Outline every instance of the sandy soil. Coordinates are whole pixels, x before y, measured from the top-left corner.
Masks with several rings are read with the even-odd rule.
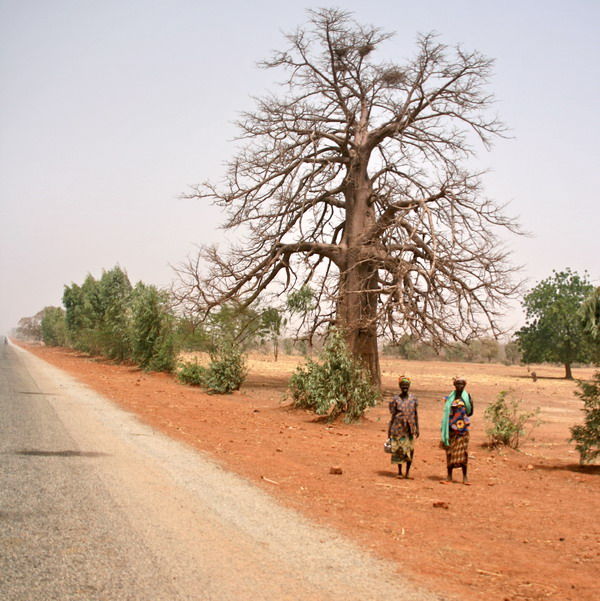
[[[404,372],[413,378],[412,392],[419,397],[421,430],[410,480],[399,480],[382,449],[388,421],[387,402],[369,411],[361,424],[324,424],[306,412],[291,409],[283,399],[287,379],[298,363],[298,358],[255,356],[249,362],[250,374],[241,391],[230,396],[210,395],[176,382],[170,375],[145,373],[130,366],[115,365],[63,349],[26,346],[31,352],[69,373],[161,431],[209,453],[226,468],[249,478],[289,507],[297,509],[316,521],[335,527],[377,555],[396,561],[399,572],[431,589],[466,600],[515,601],[550,599],[560,601],[597,599],[600,562],[600,466],[580,467],[572,444],[568,444],[569,426],[581,420],[581,402],[574,396],[575,383],[563,380],[561,367],[534,366],[539,380],[533,382],[526,368],[520,366],[381,360],[386,399],[395,390],[397,375]],[[475,402],[470,451],[471,487],[460,484],[440,485],[445,475],[445,458],[437,443],[443,396],[451,390],[452,376],[464,375]],[[524,409],[540,408],[543,422],[523,443],[520,450],[490,450],[485,445],[484,408],[503,390],[511,390],[515,398],[522,399]],[[575,378],[590,378],[592,369],[575,369]],[[330,474],[330,467],[341,467],[342,474]]]

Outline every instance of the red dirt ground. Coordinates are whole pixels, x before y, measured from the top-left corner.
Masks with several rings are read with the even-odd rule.
[[[171,375],[146,373],[130,366],[115,365],[64,349],[26,346],[31,352],[72,375],[160,431],[211,454],[223,466],[249,479],[285,504],[319,522],[338,529],[375,554],[395,562],[400,572],[422,586],[462,600],[515,601],[535,600],[586,601],[597,600],[600,557],[600,466],[580,467],[573,445],[568,443],[570,425],[581,421],[581,402],[574,395],[575,383],[563,380],[561,368],[536,366],[537,382],[532,381],[525,367],[513,366],[382,360],[383,382],[389,399],[399,372],[413,376],[412,391],[419,397],[421,436],[417,442],[411,480],[399,480],[382,449],[388,421],[387,402],[369,411],[362,423],[328,425],[282,401],[287,380],[299,359],[285,356],[277,362],[259,354],[249,361],[250,374],[241,391],[232,395],[207,395],[198,389],[178,384]],[[445,471],[445,456],[437,446],[443,396],[452,390],[451,378],[463,374],[475,402],[470,451],[470,487],[458,483],[441,486]],[[520,451],[486,449],[483,410],[500,390],[511,389],[526,409],[540,407],[543,422],[522,445]],[[578,369],[574,377],[590,378],[592,369]],[[332,466],[342,468],[342,475],[329,474]]]

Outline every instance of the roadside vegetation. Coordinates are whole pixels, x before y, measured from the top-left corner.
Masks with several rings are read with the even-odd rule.
[[[321,352],[317,361],[307,357],[305,365],[297,368],[290,381],[290,393],[295,407],[313,411],[318,415],[326,416],[328,421],[332,421],[344,414],[344,421],[351,422],[358,420],[368,407],[375,406],[381,397],[379,388],[374,385],[368,372],[351,354],[344,337],[339,331],[333,330]]]
[[[488,422],[486,432],[491,447],[507,446],[514,449],[518,449],[524,435],[528,422],[531,429],[540,424],[538,417],[540,410],[526,411],[521,411],[521,401],[515,399],[507,398],[509,393],[501,390],[496,400],[485,409],[484,416]]]
[[[168,292],[140,282],[132,286],[126,273],[120,266],[115,267],[101,274],[99,280],[89,274],[81,285],[74,283],[64,286],[63,307],[46,307],[33,317],[20,320],[16,333],[20,337],[27,340],[38,340],[49,346],[64,346],[97,356],[102,356],[118,362],[129,362],[139,365],[142,369],[156,371],[172,371],[179,351],[175,329],[176,319],[170,305]]]

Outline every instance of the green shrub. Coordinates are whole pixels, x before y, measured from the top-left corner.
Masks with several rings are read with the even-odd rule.
[[[96,327],[101,354],[111,359],[121,362],[131,359],[131,344],[128,330],[132,287],[126,273],[118,265],[108,271],[103,271],[101,278],[97,283],[97,291],[99,302],[99,320]]]
[[[48,346],[64,346],[66,343],[66,334],[65,313],[63,309],[58,307],[46,307],[43,311],[43,316],[41,322],[41,327],[42,341]]]
[[[591,382],[578,381],[580,391],[575,393],[584,401],[584,406],[583,410],[585,414],[583,425],[576,425],[571,428],[572,441],[576,441],[576,448],[580,455],[580,462],[585,463],[590,462],[600,455],[600,372],[596,372]]]
[[[143,369],[153,371],[171,371],[175,366],[177,351],[175,343],[174,324],[174,318],[169,307],[169,300],[167,292],[160,290],[154,286],[139,282],[132,291],[131,300],[130,337],[133,358]]]
[[[178,367],[177,374],[178,380],[186,384],[204,387],[209,393],[218,394],[226,394],[239,389],[247,374],[245,356],[234,343],[221,341],[210,351],[210,362],[208,366],[202,366],[196,361],[181,362]]]
[[[219,341],[210,353],[210,363],[206,370],[204,381],[202,385],[206,388],[209,393],[225,394],[239,389],[247,375],[246,362],[244,355],[235,343],[227,341]]]
[[[170,329],[168,317],[165,317],[166,325],[164,324],[160,335],[155,344],[154,351],[146,367],[147,371],[154,371],[171,372],[175,369],[176,361],[177,349],[174,332]]]
[[[320,363],[309,358],[304,365],[297,368],[290,380],[290,393],[295,407],[309,409],[319,415],[327,415],[330,422],[345,413],[345,421],[349,423],[358,420],[363,414],[367,407],[374,406],[380,398],[380,393],[374,385],[365,369],[352,357],[340,332],[333,330],[319,356]]]
[[[204,385],[207,369],[196,362],[198,361],[180,362],[176,375],[178,380],[189,385],[200,386]]]
[[[63,304],[66,310],[65,319],[67,338],[69,345],[78,350],[95,355],[101,353],[102,349],[99,331],[99,324],[101,320],[101,304],[99,298],[99,282],[89,273],[81,287],[74,283],[70,286],[65,286],[63,297]]]
[[[130,308],[131,286],[127,274],[118,266],[108,271],[103,271],[101,279],[97,280],[89,273],[81,287],[74,283],[70,286],[64,286],[63,303],[66,309],[65,317],[66,335],[67,342],[74,348],[96,355],[102,355],[120,361],[128,360],[131,354],[130,339],[128,329]]]
[[[514,449],[519,447],[521,437],[525,430],[525,424],[533,417],[539,415],[539,408],[531,412],[520,412],[520,401],[507,399],[507,391],[501,391],[498,396],[497,400],[487,407],[484,414],[486,419],[490,422],[490,426],[486,429],[486,433],[489,437],[491,446],[508,446]],[[536,420],[532,427],[539,425],[539,420]]]

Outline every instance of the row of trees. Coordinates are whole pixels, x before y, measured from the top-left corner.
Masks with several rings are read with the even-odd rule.
[[[306,317],[314,308],[315,301],[308,286],[289,295],[283,306],[255,309],[231,302],[223,306],[202,322],[173,314],[169,293],[139,282],[134,288],[122,268],[116,267],[103,273],[98,281],[90,274],[81,285],[66,286],[63,299],[65,308],[47,307],[34,316],[19,320],[18,334],[24,338],[43,340],[47,345],[67,345],[94,354],[101,354],[116,360],[134,360],[149,369],[169,369],[176,349],[211,351],[223,341],[242,350],[270,348],[276,360],[280,346],[288,354],[296,353],[307,354],[322,347],[321,340],[290,336],[292,321],[297,329],[305,323]],[[586,278],[566,269],[541,282],[525,296],[523,303],[527,311],[528,323],[516,333],[516,339],[503,345],[491,337],[449,344],[440,350],[412,336],[404,335],[396,342],[385,343],[382,348],[384,354],[410,360],[438,359],[468,362],[561,362],[566,365],[566,377],[572,377],[572,363],[586,363],[598,358],[598,346],[594,341],[594,300],[599,294]]]
[[[174,311],[171,293],[140,281],[133,287],[125,271],[118,266],[104,272],[99,279],[89,274],[81,285],[73,283],[64,287],[63,307],[46,307],[35,315],[21,319],[16,330],[17,337],[28,340],[41,341],[50,346],[67,346],[95,355],[101,355],[117,361],[132,361],[149,370],[172,371],[178,350],[195,350],[209,352],[224,347],[245,351],[250,349],[270,347],[276,360],[281,344],[289,350],[295,349],[308,352],[312,346],[307,341],[296,338],[282,338],[283,330],[295,316],[301,314],[298,325],[311,310],[313,300],[309,290],[304,288],[288,297],[280,309],[268,306],[252,308],[233,302],[225,304],[203,321],[199,321],[195,315],[179,315]]]
[[[119,361],[133,361],[145,369],[168,372],[174,368],[176,356],[175,318],[171,309],[168,294],[151,285],[139,282],[133,287],[125,271],[118,266],[103,272],[99,280],[89,274],[81,285],[73,283],[64,289],[63,300],[64,309],[60,307],[47,307],[32,317],[20,320],[17,335],[30,339],[38,339],[51,346],[68,346],[95,355],[100,355]]]

